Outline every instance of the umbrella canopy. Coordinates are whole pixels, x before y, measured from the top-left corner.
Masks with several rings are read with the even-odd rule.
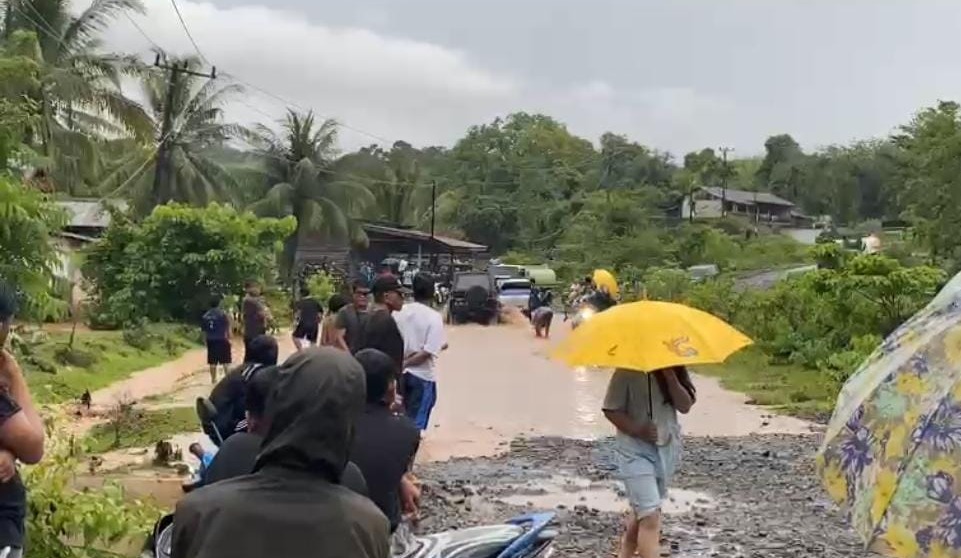
[[[643,301],[616,306],[597,314],[578,328],[553,352],[553,356],[571,366],[589,366],[612,367],[642,371],[652,371],[673,366],[717,363],[723,361],[734,352],[752,343],[748,337],[722,320],[708,313],[680,304],[651,301]]]
[[[619,296],[619,287],[615,276],[609,271],[602,269],[596,269],[593,274],[592,279],[595,285],[599,288],[606,289],[609,294],[613,297]]]
[[[871,551],[897,557],[961,557],[961,308],[954,280],[945,292],[891,335],[860,367],[844,386],[817,459],[818,470],[830,496],[850,512],[852,525]]]

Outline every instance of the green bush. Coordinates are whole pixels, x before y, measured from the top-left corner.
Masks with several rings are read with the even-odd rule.
[[[326,305],[327,302],[332,295],[340,291],[342,287],[334,276],[325,272],[321,271],[314,274],[309,277],[307,283],[310,294],[317,300]]]
[[[117,213],[101,240],[90,249],[84,265],[84,273],[90,284],[90,293],[95,301],[91,317],[92,325],[118,327],[141,320],[158,321],[197,321],[206,309],[213,294],[233,294],[241,292],[245,281],[251,279],[273,279],[276,271],[276,259],[282,247],[282,241],[292,233],[296,222],[291,218],[282,220],[258,218],[251,213],[240,213],[231,207],[214,204],[204,208],[171,204],[157,207],[142,223],[135,223]]]

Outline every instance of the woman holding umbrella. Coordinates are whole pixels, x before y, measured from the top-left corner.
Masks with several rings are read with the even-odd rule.
[[[632,513],[628,519],[619,554],[620,558],[629,558],[637,554],[644,558],[660,557],[660,507],[665,498],[680,456],[681,444],[681,430],[676,413],[688,413],[696,401],[695,388],[685,367],[671,367],[653,372],[649,375],[626,369],[617,370],[610,381],[603,405],[604,416],[616,427],[616,450],[619,473],[624,482]]]
[[[644,558],[659,557],[660,511],[679,460],[681,449],[681,431],[677,414],[689,412],[697,399],[687,366],[722,362],[730,355],[751,343],[750,339],[715,316],[683,305],[656,301],[644,301],[615,306],[598,314],[577,329],[554,351],[553,356],[572,366],[606,367],[617,369],[610,382],[603,406],[604,415],[616,428],[616,453],[620,475],[625,484],[631,510],[619,557],[628,558],[637,554]]]

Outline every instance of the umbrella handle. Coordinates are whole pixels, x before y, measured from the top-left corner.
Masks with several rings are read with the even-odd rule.
[[[653,423],[653,390],[652,371],[647,373],[648,384],[649,406],[649,418]]]

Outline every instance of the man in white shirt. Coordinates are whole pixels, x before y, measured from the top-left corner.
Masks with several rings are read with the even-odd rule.
[[[394,315],[404,340],[405,351],[403,384],[403,394],[406,413],[423,432],[428,428],[430,415],[437,398],[435,360],[447,346],[446,335],[441,314],[430,306],[434,293],[434,280],[426,274],[417,274],[413,280],[413,290],[414,302],[405,304],[402,310]]]

